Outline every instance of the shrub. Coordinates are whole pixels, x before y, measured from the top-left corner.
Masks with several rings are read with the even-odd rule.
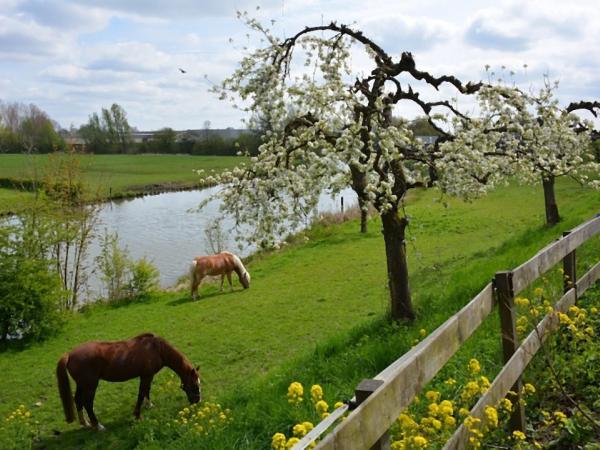
[[[118,235],[105,233],[100,243],[101,247],[100,255],[95,259],[101,274],[101,279],[106,290],[108,301],[115,301],[129,299],[142,298],[158,286],[159,272],[148,259],[144,258],[134,262],[130,257],[127,249],[120,248],[118,244]]]
[[[61,321],[60,306],[63,294],[58,275],[51,271],[47,260],[31,258],[24,254],[22,229],[5,226],[0,229],[0,341],[5,341],[12,337],[40,339],[46,336],[60,327]]]

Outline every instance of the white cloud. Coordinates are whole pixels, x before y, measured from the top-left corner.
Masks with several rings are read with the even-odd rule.
[[[497,71],[502,64],[518,72],[514,79],[525,87],[541,84],[544,72],[561,80],[559,94],[565,103],[580,98],[590,99],[600,97],[600,48],[597,37],[600,33],[600,11],[594,0],[580,0],[575,3],[552,1],[517,2],[513,0],[444,2],[439,0],[373,1],[347,0],[220,0],[174,0],[170,2],[155,0],[0,0],[2,7],[0,14],[0,96],[4,99],[37,103],[63,125],[84,123],[90,113],[117,101],[124,106],[133,125],[146,129],[167,126],[182,128],[199,127],[205,119],[211,120],[214,127],[238,126],[241,113],[207,92],[210,85],[203,74],[212,82],[218,82],[235,71],[247,31],[234,17],[235,9],[246,9],[266,22],[275,18],[274,31],[281,37],[290,36],[308,25],[316,25],[334,20],[359,28],[396,59],[402,51],[413,51],[418,67],[437,75],[454,74],[462,80],[478,80],[486,77],[483,66],[490,63]],[[364,52],[360,51],[352,58],[357,70],[370,71]],[[453,89],[445,88],[439,93],[426,91],[422,96],[453,95]],[[460,99],[458,104],[468,109],[473,107],[471,99]],[[411,116],[419,112],[407,107],[402,111]],[[235,37],[236,48],[227,43],[229,36]],[[256,4],[262,5],[260,12],[253,9]],[[185,68],[187,74],[179,73],[178,67]]]

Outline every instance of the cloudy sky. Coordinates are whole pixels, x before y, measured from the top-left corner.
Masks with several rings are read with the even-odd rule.
[[[116,102],[125,108],[131,125],[141,130],[156,129],[167,126],[177,129],[202,128],[205,121],[210,120],[213,128],[241,127],[242,114],[207,90],[233,72],[243,53],[243,46],[255,42],[235,14],[236,10],[247,10],[263,21],[275,20],[274,31],[281,37],[290,36],[305,26],[335,21],[354,25],[382,46],[390,55],[399,56],[402,51],[412,51],[419,67],[434,74],[454,74],[464,80],[488,79],[484,67],[487,63],[497,72],[514,70],[514,81],[527,88],[541,84],[544,75],[560,80],[559,97],[563,104],[577,99],[600,99],[600,10],[596,0],[555,1],[469,0],[450,1],[434,0],[370,1],[359,0],[170,0],[0,0],[0,100],[37,104],[64,127],[86,123],[89,114]],[[417,111],[405,110],[409,116]]]

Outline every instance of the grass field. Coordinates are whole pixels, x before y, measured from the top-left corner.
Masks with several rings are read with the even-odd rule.
[[[232,168],[245,160],[241,157],[172,155],[79,155],[81,169],[85,180],[89,185],[90,192],[101,198],[109,196],[116,197],[155,191],[192,187],[198,185],[201,177],[193,171],[202,168],[207,174],[212,170],[219,172],[225,169]],[[26,155],[0,154],[0,179],[27,180],[43,177],[49,159],[49,155]],[[9,189],[0,189],[0,213],[7,210],[14,211],[23,197],[31,194]]]
[[[187,448],[192,444],[164,427],[186,403],[182,392],[166,392],[163,388],[171,377],[167,368],[154,379],[155,407],[140,424],[131,419],[138,383],[101,383],[96,400],[96,412],[109,431],[97,433],[64,423],[55,384],[54,369],[60,355],[82,341],[127,338],[148,330],[164,336],[201,367],[204,398],[217,400],[231,409],[235,421],[222,432],[194,442],[195,448],[268,448],[271,434],[288,426],[296,418],[285,402],[286,387],[293,380],[322,384],[329,396],[351,398],[354,386],[363,378],[371,377],[411,347],[421,328],[429,332],[471,299],[491,278],[496,271],[515,267],[566,230],[594,216],[600,208],[600,193],[582,189],[574,184],[563,182],[558,185],[558,202],[565,220],[552,230],[543,227],[543,198],[539,188],[510,186],[471,204],[451,200],[446,208],[435,192],[416,192],[407,211],[411,215],[409,254],[413,296],[418,317],[414,323],[391,326],[383,321],[388,302],[383,244],[378,221],[371,221],[368,235],[359,235],[357,222],[316,227],[308,233],[310,240],[304,244],[294,244],[276,253],[254,257],[247,267],[252,275],[252,288],[244,291],[237,285],[234,293],[218,293],[215,286],[202,286],[200,300],[192,302],[187,293],[160,293],[147,302],[118,307],[96,306],[71,318],[62,332],[46,342],[0,352],[0,419],[22,402],[40,424],[42,446],[49,448]],[[492,316],[442,372],[442,377],[452,374],[472,356],[478,357],[491,377],[499,368],[500,352],[496,314]],[[598,238],[578,255],[582,263],[600,253]]]

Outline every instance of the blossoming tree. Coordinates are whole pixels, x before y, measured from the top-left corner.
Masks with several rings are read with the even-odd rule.
[[[495,158],[497,164],[493,169],[489,164],[485,170],[504,171],[504,175],[514,174],[526,182],[533,183],[541,182],[543,187],[546,221],[547,225],[555,225],[560,220],[554,187],[556,177],[568,176],[582,184],[589,184],[595,187],[600,187],[600,180],[589,175],[600,173],[600,164],[596,162],[591,140],[593,124],[572,113],[578,110],[587,110],[596,115],[595,109],[599,107],[598,102],[580,102],[572,103],[565,109],[561,108],[555,94],[558,83],[551,84],[546,80],[545,86],[536,93],[526,93],[515,87],[505,86],[484,86],[477,94],[481,110],[481,117],[467,121],[461,120],[458,135],[473,136],[478,140],[478,145],[472,146],[478,149],[477,158]],[[452,145],[465,144],[463,138],[453,140]]]
[[[446,85],[457,93],[473,94],[482,84],[464,84],[454,76],[444,75],[437,77],[418,69],[411,53],[403,53],[397,61],[361,32],[337,23],[307,28],[282,41],[257,21],[242,14],[248,26],[262,35],[264,45],[244,57],[235,73],[215,89],[221,98],[238,102],[255,117],[268,122],[258,156],[251,158],[251,164],[223,174],[218,181],[227,184],[219,193],[225,210],[234,215],[239,222],[252,223],[254,230],[245,236],[254,243],[271,245],[313,210],[323,189],[338,190],[349,185],[356,191],[362,211],[371,203],[380,215],[384,235],[392,319],[413,318],[404,238],[408,221],[403,209],[409,189],[430,186],[434,180],[445,186],[467,186],[453,191],[472,194],[469,187],[488,180],[477,180],[480,161],[460,157],[458,147],[454,158],[443,158],[439,147],[453,137],[440,128],[433,119],[433,112],[441,107],[450,114],[464,117],[449,100],[425,101],[405,80],[436,90]],[[425,146],[415,139],[406,121],[391,127],[392,111],[401,101],[410,102],[422,110],[442,136],[434,146]],[[364,50],[373,69],[366,75],[353,72],[351,65],[352,45]],[[472,166],[458,168],[466,160]],[[454,178],[444,182],[445,172]]]

